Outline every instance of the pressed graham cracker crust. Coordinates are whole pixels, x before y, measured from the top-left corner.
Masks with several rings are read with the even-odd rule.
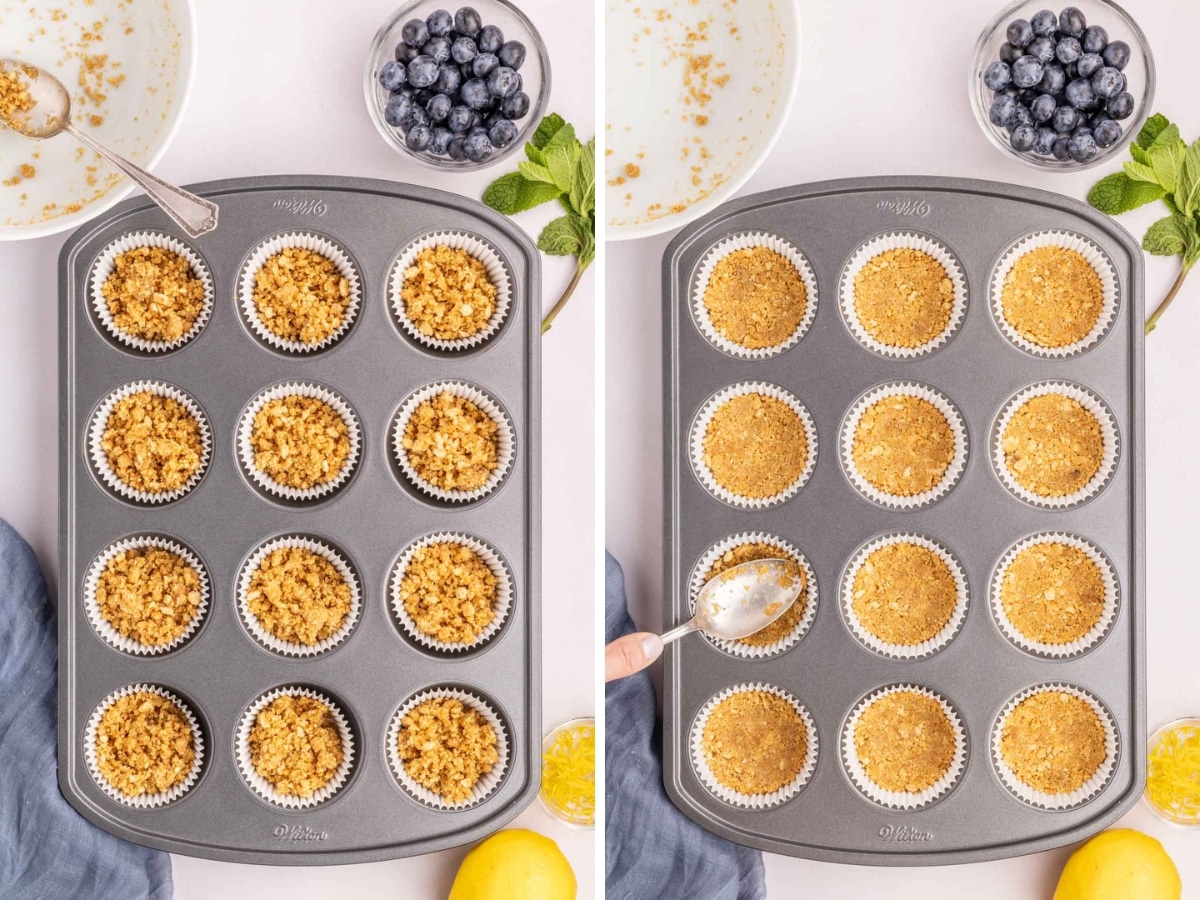
[[[1018,631],[1029,640],[1047,644],[1066,644],[1084,637],[1098,624],[1104,612],[1106,592],[1102,570],[1086,552],[1072,545],[1051,541],[1034,544],[1017,553],[1005,569],[1000,588],[1000,601],[1006,617]]]
[[[753,499],[770,497],[782,492],[795,482],[807,467],[809,450],[807,436],[802,419],[788,404],[777,398],[758,393],[749,393],[730,398],[717,409],[708,425],[703,442],[703,460],[718,484],[735,495]]]
[[[927,252],[912,248],[903,247],[884,251],[871,258],[854,277],[854,313],[865,332],[877,342],[890,347],[913,349],[923,346],[941,335],[950,324],[953,309],[954,291],[953,284],[942,264]]]
[[[865,630],[885,643],[909,646],[920,644],[937,636],[950,620],[957,605],[958,588],[950,568],[942,557],[927,547],[902,541],[880,547],[870,553],[857,570],[853,580],[851,605],[854,615]]]
[[[956,748],[956,735],[952,724],[941,704],[933,698],[915,691],[901,690],[884,695],[870,703],[855,725],[853,737],[855,750],[864,773],[872,783],[885,790],[906,793],[918,793],[934,785],[949,772]]]
[[[1063,691],[1047,690],[1034,694],[1017,704],[1004,721],[1000,741],[1000,757],[1021,783],[1047,794],[1065,794],[1079,789],[1100,770],[1107,757],[1105,728],[1095,710],[1083,699]]]
[[[1061,394],[1051,393],[1034,397],[1024,402],[1007,423],[1001,439],[1006,467],[1018,484],[1038,496],[1058,497],[1072,494],[1084,488],[1099,471],[1105,451],[1102,429],[1095,415],[1075,399]]]
[[[719,784],[737,792],[750,795],[771,793],[791,783],[803,770],[808,747],[807,731],[803,720],[791,703],[773,693],[759,690],[737,691],[720,701],[712,708],[705,722],[700,743],[705,762]]]
[[[778,346],[789,339],[806,316],[809,300],[806,287],[793,263],[781,254],[766,247],[752,247],[733,251],[720,259],[714,266],[702,299],[710,321],[717,332],[732,343],[751,349],[762,349]]]
[[[1063,247],[1047,246],[1033,249],[1019,256],[1005,277],[1000,298],[1004,320],[1021,336],[1032,343],[1047,348],[1065,347],[1083,340],[1095,327],[1103,308],[1103,291],[1100,277],[1088,260],[1077,251]]]
[[[956,447],[954,433],[944,413],[929,401],[916,396],[898,395],[883,398],[868,406],[858,421],[853,439],[851,456],[856,470],[872,486],[883,493],[895,496],[914,496],[932,490],[941,483],[954,458]]]

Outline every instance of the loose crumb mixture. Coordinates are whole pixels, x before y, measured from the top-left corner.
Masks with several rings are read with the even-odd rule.
[[[479,554],[470,547],[455,542],[437,542],[416,549],[403,574],[400,585],[400,598],[406,611],[421,632],[439,641],[466,644],[475,640],[493,620],[498,581]]]
[[[256,468],[277,483],[294,489],[305,490],[335,480],[341,473],[351,451],[349,428],[337,410],[324,400],[300,395],[290,395],[269,400],[255,415],[250,437]]]
[[[195,764],[195,748],[193,731],[183,711],[172,701],[157,694],[143,691],[121,696],[103,713],[97,726],[95,750],[97,769],[106,781],[126,797],[163,793],[184,782]]]
[[[1006,322],[1027,340],[1039,346],[1053,348],[1068,346],[1084,339],[1095,326],[1102,310],[1103,292],[1100,277],[1084,256],[1077,251],[1060,247],[1049,246],[1036,248],[1021,255],[1005,277],[1001,292],[1001,307]]]
[[[330,259],[314,251],[299,247],[287,247],[266,260],[254,276],[253,301],[259,317],[270,332],[281,339],[311,345],[320,344],[342,328],[351,299],[350,282]]]
[[[1025,638],[1047,644],[1064,644],[1080,639],[1093,629],[1103,616],[1105,601],[1105,586],[1101,570],[1094,560],[1078,547],[1052,541],[1034,544],[1017,553],[1006,568],[1000,585],[1000,601],[1006,617]]]
[[[804,583],[800,594],[791,606],[777,619],[765,628],[736,642],[750,646],[770,646],[787,637],[797,626],[807,611],[809,596],[806,574],[795,557],[787,553],[777,546],[763,542],[752,542],[738,545],[728,550],[714,561],[705,577],[705,582],[740,564],[765,559],[788,559],[797,564],[799,576]]]
[[[900,690],[886,695],[872,702],[861,715],[854,729],[853,739],[857,756],[867,778],[881,789],[905,793],[918,793],[931,787],[949,772],[956,748],[956,735],[952,724],[941,704],[933,698],[912,690]]]
[[[898,395],[879,399],[865,410],[856,427],[851,454],[855,468],[866,481],[881,492],[896,496],[914,496],[933,489],[941,483],[955,455],[955,436],[944,413],[929,401],[916,396]]]
[[[735,693],[717,703],[712,709],[705,723],[701,737],[701,748],[706,764],[719,784],[737,792],[751,795],[772,793],[790,784],[803,770],[808,748],[807,732],[802,719],[791,703],[773,693],[759,690],[747,690]]]
[[[159,646],[168,644],[180,637],[195,618],[202,597],[200,573],[179,554],[156,547],[141,547],[123,551],[108,561],[97,582],[95,596],[101,617],[122,635],[144,645]]]
[[[1095,415],[1074,398],[1054,393],[1034,397],[1025,402],[1010,419],[1001,438],[1006,467],[1018,484],[1038,496],[1057,497],[1072,494],[1084,488],[1099,471],[1104,455],[1104,441],[1100,424]]]
[[[414,412],[406,426],[401,444],[410,464],[422,480],[442,490],[475,490],[485,485],[498,464],[498,425],[491,417],[470,400],[446,391],[421,403]]]
[[[476,710],[466,706],[458,699],[445,697],[426,700],[405,714],[398,732],[397,749],[406,774],[423,787],[450,803],[460,803],[470,800],[473,788],[499,761],[497,734],[490,723]]]
[[[1081,698],[1063,691],[1047,690],[1032,695],[1019,703],[1004,720],[1000,740],[1000,756],[1021,782],[1044,794],[1065,794],[1077,790],[1097,773],[1107,758],[1105,729],[1095,710]]]
[[[710,469],[717,483],[738,496],[750,498],[767,498],[784,491],[798,479],[807,467],[809,450],[807,435],[801,418],[788,404],[777,398],[757,393],[734,396],[719,407],[709,423],[704,437],[702,462]]]
[[[307,798],[328,784],[333,779],[344,759],[344,750],[335,717],[328,706],[315,698],[285,695],[277,698],[258,713],[249,735],[250,758],[254,770],[281,795]]]
[[[343,626],[351,609],[352,590],[340,572],[327,558],[306,547],[279,547],[263,559],[251,577],[247,594],[247,605],[264,629],[282,641],[312,646],[332,636]]]
[[[116,255],[113,270],[102,285],[102,295],[115,325],[119,330],[133,337],[148,341],[174,342],[189,334],[204,308],[204,284],[193,272],[187,259],[175,252],[148,245]]]
[[[34,107],[35,103],[28,89],[28,80],[36,77],[36,70],[24,67],[19,69],[0,66],[0,122],[10,123]]]
[[[100,442],[110,467],[119,479],[132,489],[149,493],[163,493],[181,489],[200,468],[203,448],[200,424],[187,408],[173,398],[161,396],[150,391],[140,391],[118,401],[108,416]]]
[[[422,334],[441,340],[453,341],[470,337],[485,329],[495,311],[497,291],[488,276],[484,264],[466,251],[439,245],[422,250],[404,274],[401,296],[404,301],[406,315]]]
[[[958,590],[950,568],[940,556],[925,546],[905,541],[882,546],[869,554],[855,573],[852,586],[852,611],[865,630],[886,643],[913,647],[937,636],[949,622],[957,605]]]
[[[805,316],[808,306],[807,289],[793,263],[782,255],[766,247],[753,247],[734,251],[721,258],[714,267],[702,300],[715,330],[731,342],[753,350],[778,346],[793,335]]]
[[[927,252],[911,248],[903,247],[882,252],[867,262],[854,278],[854,304],[855,314],[863,328],[871,337],[885,346],[912,349],[924,346],[944,332],[950,323],[954,297],[953,284],[942,264]]]

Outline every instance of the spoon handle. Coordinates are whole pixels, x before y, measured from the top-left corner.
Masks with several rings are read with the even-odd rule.
[[[68,121],[64,129],[115,166],[136,183],[191,237],[198,237],[217,228],[219,209],[217,204],[167,183],[125,159]]]
[[[690,633],[699,629],[694,617],[693,619],[661,635],[661,641],[665,645],[674,641]]]

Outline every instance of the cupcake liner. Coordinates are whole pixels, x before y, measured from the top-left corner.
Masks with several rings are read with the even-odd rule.
[[[1043,809],[1059,811],[1079,807],[1097,796],[1109,782],[1114,774],[1119,752],[1119,741],[1114,720],[1104,705],[1088,691],[1070,684],[1054,682],[1036,685],[1019,693],[1007,703],[996,720],[991,737],[991,753],[993,765],[1004,786],[1018,799],[1031,806]],[[1017,705],[1029,697],[1047,691],[1057,691],[1067,693],[1084,700],[1097,714],[1105,731],[1106,755],[1105,761],[1091,778],[1075,791],[1061,794],[1050,794],[1039,791],[1021,782],[1001,757],[1000,742],[1005,722]]]
[[[1016,497],[1040,508],[1062,510],[1082,504],[1103,490],[1108,484],[1115,470],[1120,452],[1120,443],[1115,418],[1103,401],[1089,390],[1078,385],[1066,382],[1042,382],[1025,388],[1006,401],[993,430],[993,448],[992,459],[995,471],[1006,488]],[[1102,432],[1104,452],[1098,471],[1088,483],[1078,491],[1058,497],[1042,497],[1021,486],[1008,470],[1002,445],[1003,434],[1012,418],[1026,401],[1049,394],[1061,394],[1076,400],[1096,417]]]
[[[818,287],[815,274],[808,260],[794,245],[780,237],[764,232],[748,232],[727,237],[709,250],[699,266],[692,304],[696,324],[706,339],[717,348],[732,356],[747,359],[766,359],[782,353],[799,342],[809,330],[816,315],[818,300]],[[806,309],[804,315],[791,335],[783,342],[772,347],[754,349],[745,347],[722,336],[713,325],[704,301],[704,296],[716,265],[730,253],[755,247],[763,247],[779,254],[792,263],[806,290]]]
[[[957,259],[945,245],[934,239],[916,232],[889,232],[872,238],[857,249],[849,259],[843,271],[839,289],[839,305],[847,327],[858,342],[875,353],[891,358],[912,359],[930,354],[947,342],[959,329],[965,315],[968,297],[966,277]],[[881,253],[904,248],[922,251],[930,255],[941,264],[953,285],[953,298],[950,318],[944,330],[937,336],[923,345],[913,348],[889,346],[878,341],[869,334],[858,319],[854,301],[854,282],[857,275],[870,260]]]
[[[948,397],[931,387],[913,382],[895,382],[877,386],[857,400],[846,417],[841,430],[841,457],[844,470],[851,483],[860,494],[878,504],[890,508],[910,510],[927,506],[939,500],[955,486],[965,470],[969,449],[969,441],[964,420]],[[954,455],[940,482],[933,488],[911,496],[904,496],[888,494],[871,485],[859,472],[853,460],[853,450],[855,434],[860,421],[867,409],[880,400],[896,396],[909,396],[925,400],[942,412],[954,435],[955,443]]]
[[[125,653],[141,656],[161,655],[177,649],[189,640],[199,627],[207,613],[211,589],[208,572],[195,554],[181,544],[163,537],[144,535],[121,540],[110,545],[93,561],[86,577],[84,589],[84,612],[96,633],[113,648]],[[194,616],[179,636],[169,643],[161,645],[148,645],[121,634],[102,616],[96,594],[99,581],[107,566],[114,557],[128,550],[155,548],[173,553],[182,558],[198,573],[200,585],[200,599]]]
[[[419,692],[402,704],[392,717],[386,733],[386,757],[393,774],[406,794],[424,805],[439,810],[461,810],[479,805],[491,796],[502,783],[510,761],[510,744],[507,730],[502,720],[491,704],[472,692],[453,688],[431,688]],[[498,761],[475,785],[468,800],[451,803],[419,784],[408,775],[398,752],[397,741],[403,717],[419,704],[432,699],[456,699],[480,714],[496,732]]]
[[[308,232],[291,232],[270,237],[257,246],[243,267],[238,280],[238,301],[247,322],[255,334],[270,346],[287,353],[304,354],[326,349],[344,336],[354,322],[361,305],[361,279],[355,266],[348,255],[339,245],[324,237]],[[318,253],[330,260],[350,284],[350,297],[341,326],[319,343],[311,344],[281,338],[269,330],[259,316],[253,297],[256,273],[268,259],[285,249],[299,247]]]
[[[188,705],[167,689],[152,684],[140,683],[126,686],[107,695],[94,709],[85,728],[84,745],[84,755],[87,767],[94,781],[109,798],[124,806],[142,809],[157,808],[176,801],[189,791],[201,774],[205,753],[203,733],[195,716]],[[194,758],[192,768],[184,780],[165,791],[152,794],[145,793],[134,797],[128,797],[111,784],[99,770],[95,749],[98,728],[102,717],[115,702],[124,696],[142,692],[152,693],[173,702],[187,718],[193,736]]]
[[[110,392],[101,403],[92,418],[89,428],[88,446],[94,468],[105,484],[122,497],[143,504],[163,504],[179,499],[191,491],[203,477],[211,461],[212,451],[212,431],[207,418],[193,399],[182,390],[165,382],[144,380],[127,384]],[[121,480],[109,464],[107,455],[101,446],[102,437],[110,415],[117,402],[145,390],[158,396],[168,397],[180,403],[198,421],[202,448],[200,465],[184,485],[176,490],[152,493],[134,489]]]
[[[512,467],[516,451],[514,428],[508,416],[491,396],[478,387],[463,381],[438,381],[418,389],[405,400],[397,416],[393,429],[393,449],[396,461],[410,483],[429,496],[448,503],[467,503],[481,499],[494,491],[504,481]],[[482,487],[468,491],[459,489],[447,490],[435,486],[423,480],[409,462],[402,443],[407,424],[420,404],[444,392],[471,401],[496,423],[497,463],[488,480]]]
[[[1042,231],[1026,236],[1013,245],[995,266],[990,283],[991,305],[994,320],[1006,338],[1025,352],[1044,358],[1065,358],[1083,353],[1106,335],[1115,319],[1120,299],[1117,275],[1109,257],[1099,246],[1083,236],[1068,231]],[[1086,259],[1099,276],[1102,290],[1102,307],[1096,323],[1084,338],[1072,344],[1055,348],[1043,347],[1023,337],[1005,320],[1001,295],[1005,279],[1020,257],[1033,250],[1050,246],[1076,251]]]
[[[320,541],[298,535],[290,535],[273,539],[259,546],[242,567],[237,584],[237,607],[240,619],[256,642],[268,650],[289,657],[310,657],[326,653],[341,644],[353,630],[361,616],[362,606],[359,582],[348,562],[332,547]],[[343,624],[335,633],[311,646],[280,639],[265,629],[249,607],[248,594],[252,577],[265,558],[275,550],[294,547],[306,549],[328,560],[337,570],[349,586],[351,594],[350,609]]]
[[[1120,600],[1119,589],[1114,567],[1103,552],[1093,543],[1075,535],[1063,532],[1040,532],[1023,539],[1008,549],[996,567],[991,584],[991,605],[996,622],[1007,639],[1021,649],[1034,655],[1056,659],[1067,659],[1080,656],[1096,645],[1109,631],[1118,612]],[[1043,543],[1056,543],[1073,547],[1085,553],[1099,568],[1105,589],[1105,599],[1103,611],[1095,626],[1081,638],[1062,644],[1051,644],[1034,640],[1023,635],[1009,619],[1001,602],[1001,586],[1008,567],[1019,553],[1032,546]]]
[[[748,659],[760,659],[774,657],[788,650],[805,636],[815,620],[818,607],[818,588],[814,570],[804,555],[791,543],[765,532],[743,532],[727,537],[710,547],[694,566],[689,585],[689,607],[694,615],[696,598],[706,583],[705,575],[723,554],[734,548],[745,544],[764,543],[779,549],[781,556],[796,560],[806,575],[805,599],[807,608],[794,628],[782,639],[767,645],[749,645],[736,640],[726,640],[704,634],[705,639],[720,650],[735,656]]]
[[[816,727],[810,714],[797,698],[781,688],[761,682],[735,684],[710,698],[695,717],[690,733],[690,747],[693,766],[702,784],[714,795],[730,805],[757,810],[764,810],[776,807],[793,798],[810,780],[817,764],[819,753],[819,742]],[[720,783],[708,765],[702,747],[702,737],[709,717],[719,703],[736,694],[755,691],[764,692],[782,698],[797,712],[804,724],[807,739],[805,758],[800,771],[790,783],[770,793],[748,794],[730,788]]]
[[[505,264],[494,246],[478,236],[458,231],[439,231],[424,236],[411,243],[405,248],[392,267],[388,280],[388,295],[395,318],[406,334],[424,346],[443,351],[460,351],[476,347],[494,336],[506,321],[512,302],[511,277]],[[486,326],[480,331],[468,337],[452,340],[439,339],[422,333],[408,317],[405,303],[401,295],[405,271],[413,265],[419,253],[433,246],[445,246],[464,251],[482,263],[492,284],[496,289],[495,308]]]
[[[292,810],[309,808],[329,800],[343,787],[353,769],[355,752],[354,735],[347,720],[337,705],[326,696],[313,689],[297,686],[275,688],[260,697],[241,715],[235,737],[235,760],[239,773],[246,784],[259,798],[273,805]],[[257,714],[281,696],[305,697],[317,700],[326,705],[332,714],[342,742],[343,760],[329,782],[308,797],[281,794],[255,770],[252,762],[249,739]]]
[[[293,501],[305,501],[314,500],[331,493],[344,485],[353,473],[358,462],[362,441],[361,426],[357,416],[345,400],[331,389],[311,382],[288,382],[264,390],[252,400],[242,415],[238,428],[238,456],[244,471],[254,483],[268,493]],[[256,466],[252,438],[255,415],[270,401],[296,395],[321,400],[333,408],[347,426],[350,451],[337,476],[331,480],[306,489],[300,489],[280,484]]]
[[[857,704],[846,721],[842,735],[842,753],[845,769],[855,787],[867,798],[884,807],[895,809],[915,810],[931,805],[947,793],[957,784],[965,770],[967,755],[966,733],[962,721],[952,706],[939,694],[915,684],[897,684],[875,690]],[[859,760],[854,740],[854,731],[865,710],[874,702],[887,695],[902,692],[913,692],[936,700],[949,719],[955,734],[955,751],[947,772],[935,783],[922,791],[913,793],[887,790],[876,785],[869,779]]]
[[[213,278],[206,264],[192,248],[172,236],[158,232],[140,231],[121,236],[103,249],[93,265],[89,285],[93,309],[98,320],[107,332],[121,342],[137,350],[148,353],[165,353],[179,348],[198,336],[208,322],[213,310],[214,287]],[[114,321],[102,292],[103,286],[114,270],[116,257],[126,252],[146,247],[156,247],[173,252],[187,260],[194,276],[200,280],[203,286],[202,308],[189,331],[174,341],[149,341],[130,334],[119,328]]]
[[[690,431],[690,456],[693,469],[698,479],[711,494],[728,504],[742,509],[761,510],[780,504],[796,494],[809,480],[817,462],[818,438],[815,424],[809,412],[797,397],[780,387],[764,382],[741,382],[722,389],[707,400],[695,418]],[[783,490],[769,497],[751,498],[738,495],[718,484],[710,469],[703,461],[704,441],[708,427],[718,409],[726,402],[736,397],[756,393],[771,397],[786,403],[801,420],[807,439],[807,464],[797,478]]]
[[[489,544],[465,533],[444,531],[427,535],[411,543],[404,551],[394,567],[390,580],[389,593],[392,610],[403,631],[419,644],[436,651],[451,654],[472,650],[490,641],[504,625],[511,611],[513,592],[513,581],[510,572],[496,550]],[[497,580],[492,622],[470,643],[451,643],[438,640],[422,632],[407,611],[400,595],[401,581],[416,550],[437,543],[453,543],[468,547],[478,555]]]
[[[875,538],[861,548],[847,567],[843,578],[841,596],[843,613],[847,626],[856,639],[867,648],[881,655],[897,659],[915,660],[928,657],[943,649],[957,636],[967,616],[969,605],[969,588],[963,568],[954,555],[940,543],[922,535],[910,532],[886,534]],[[957,588],[957,601],[949,619],[939,633],[932,638],[915,645],[903,645],[884,641],[868,631],[858,618],[853,608],[853,586],[857,573],[870,554],[883,547],[901,543],[913,544],[932,551],[948,566]]]

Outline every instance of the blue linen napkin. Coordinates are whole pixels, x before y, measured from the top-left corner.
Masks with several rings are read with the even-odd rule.
[[[643,672],[606,685],[606,808],[606,900],[763,900],[766,896],[764,865],[759,851],[731,843],[700,828],[673,805],[662,784],[661,729],[657,720],[654,689],[648,673]],[[606,553],[605,643],[636,629],[627,609],[623,572],[612,555]]]
[[[171,900],[173,889],[169,854],[125,842],[90,824],[67,803],[58,790],[56,755],[57,676],[56,669],[57,625],[44,580],[32,549],[9,524],[0,518],[0,897],[4,900]]]

